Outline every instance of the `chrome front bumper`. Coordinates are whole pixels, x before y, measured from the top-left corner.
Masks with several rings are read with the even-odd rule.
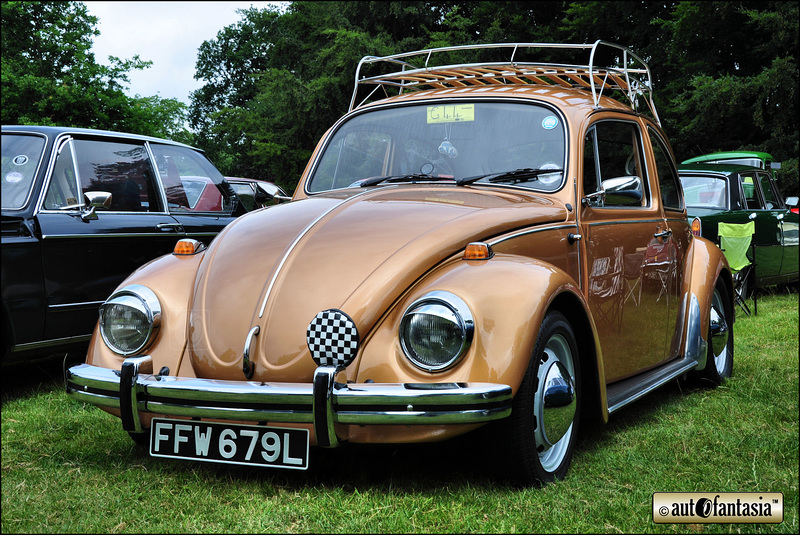
[[[336,368],[328,366],[317,367],[312,383],[291,383],[247,381],[227,381],[141,374],[140,367],[150,363],[150,356],[127,358],[120,371],[83,364],[69,368],[66,372],[66,391],[74,399],[102,407],[120,409],[123,429],[137,434],[144,431],[140,418],[142,413],[194,418],[206,418],[237,421],[313,423],[318,445],[329,448],[339,445],[333,424],[473,424],[504,418],[511,414],[512,391],[508,385],[485,383],[374,383],[344,384],[335,382]]]

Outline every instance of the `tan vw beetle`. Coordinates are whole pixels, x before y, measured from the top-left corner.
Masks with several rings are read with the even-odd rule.
[[[716,385],[731,374],[733,358],[731,275],[718,247],[691,234],[674,159],[653,105],[650,69],[636,54],[615,44],[599,41],[593,44],[499,44],[441,48],[360,60],[350,110],[322,137],[290,202],[252,212],[228,225],[207,248],[188,239],[130,276],[103,305],[85,363],[67,370],[67,392],[76,400],[94,404],[121,418],[122,426],[155,456],[295,469],[308,468],[309,446],[333,447],[345,443],[405,443],[447,440],[491,422],[498,449],[511,463],[515,477],[528,485],[548,482],[567,474],[581,419],[607,420],[610,414],[667,382],[694,371]],[[579,63],[544,63],[526,58],[538,55],[580,57]]]

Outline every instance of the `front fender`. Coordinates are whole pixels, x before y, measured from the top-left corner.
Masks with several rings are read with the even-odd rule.
[[[166,255],[144,265],[123,281],[117,289],[133,284],[142,284],[152,290],[158,298],[162,308],[161,330],[147,352],[152,358],[152,366],[156,372],[165,366],[169,368],[170,374],[177,375],[180,368],[182,377],[195,377],[192,367],[187,364],[181,369],[182,359],[186,348],[187,334],[187,322],[197,271],[204,252],[193,255]],[[105,345],[99,332],[99,323],[95,326],[86,359],[86,363],[112,369],[120,369],[124,358],[113,352]],[[142,373],[154,373],[153,370],[142,369]]]
[[[475,381],[506,384],[516,393],[526,372],[543,318],[550,307],[571,307],[570,313],[584,317],[579,327],[590,326],[593,335],[582,332],[576,325],[576,336],[594,340],[592,357],[596,359],[602,378],[602,368],[596,333],[585,301],[576,282],[567,273],[545,262],[514,255],[498,254],[486,261],[464,261],[460,259],[446,263],[430,273],[403,295],[378,323],[364,342],[356,377],[348,377],[359,382],[450,382]],[[417,299],[432,291],[452,292],[465,302],[473,315],[475,327],[474,336],[470,349],[458,364],[445,371],[433,373],[419,369],[405,357],[398,336],[400,323],[407,308]]]
[[[704,369],[706,362],[711,302],[715,286],[719,279],[723,282],[732,308],[733,306],[733,288],[731,271],[723,252],[712,242],[706,239],[695,237],[690,244],[687,263],[687,275],[684,279],[683,299],[684,314],[687,319],[683,333],[682,354],[698,361],[697,371]]]

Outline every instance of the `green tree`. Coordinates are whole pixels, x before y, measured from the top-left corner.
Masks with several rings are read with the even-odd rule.
[[[175,99],[164,99],[157,97],[129,97],[124,93],[129,81],[128,72],[150,67],[151,63],[136,56],[129,60],[110,57],[111,66],[98,65],[91,50],[93,37],[100,34],[96,28],[97,18],[89,15],[86,6],[79,2],[2,2],[2,57],[0,119],[3,124],[41,124],[105,129],[189,140],[190,136],[184,125],[187,107]]]
[[[192,97],[190,121],[198,133],[198,142],[230,174],[242,174],[276,181],[290,190],[295,185],[318,139],[348,108],[354,85],[353,74],[359,59],[366,55],[386,55],[431,47],[496,42],[562,42],[591,43],[600,38],[630,47],[652,67],[658,112],[679,160],[718,150],[756,149],[768,152],[784,163],[783,192],[797,192],[797,70],[798,2],[761,1],[707,2],[689,1],[660,2],[640,1],[539,2],[503,1],[409,2],[292,2],[287,9],[245,10],[239,23],[225,28],[200,48],[196,77],[205,83]],[[453,61],[473,61],[477,59],[453,53]]]

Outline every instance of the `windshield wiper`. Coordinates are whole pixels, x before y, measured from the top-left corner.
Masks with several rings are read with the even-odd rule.
[[[563,172],[563,169],[544,169],[522,168],[511,171],[486,174],[468,177],[463,177],[456,180],[456,185],[467,185],[486,178],[490,183],[504,182],[518,183],[538,180],[537,179],[539,175],[561,172]]]
[[[383,182],[409,182],[428,181],[449,180],[449,177],[441,177],[428,174],[408,174],[406,175],[392,175],[373,177],[362,181],[359,185],[362,187],[367,187],[376,185]]]

